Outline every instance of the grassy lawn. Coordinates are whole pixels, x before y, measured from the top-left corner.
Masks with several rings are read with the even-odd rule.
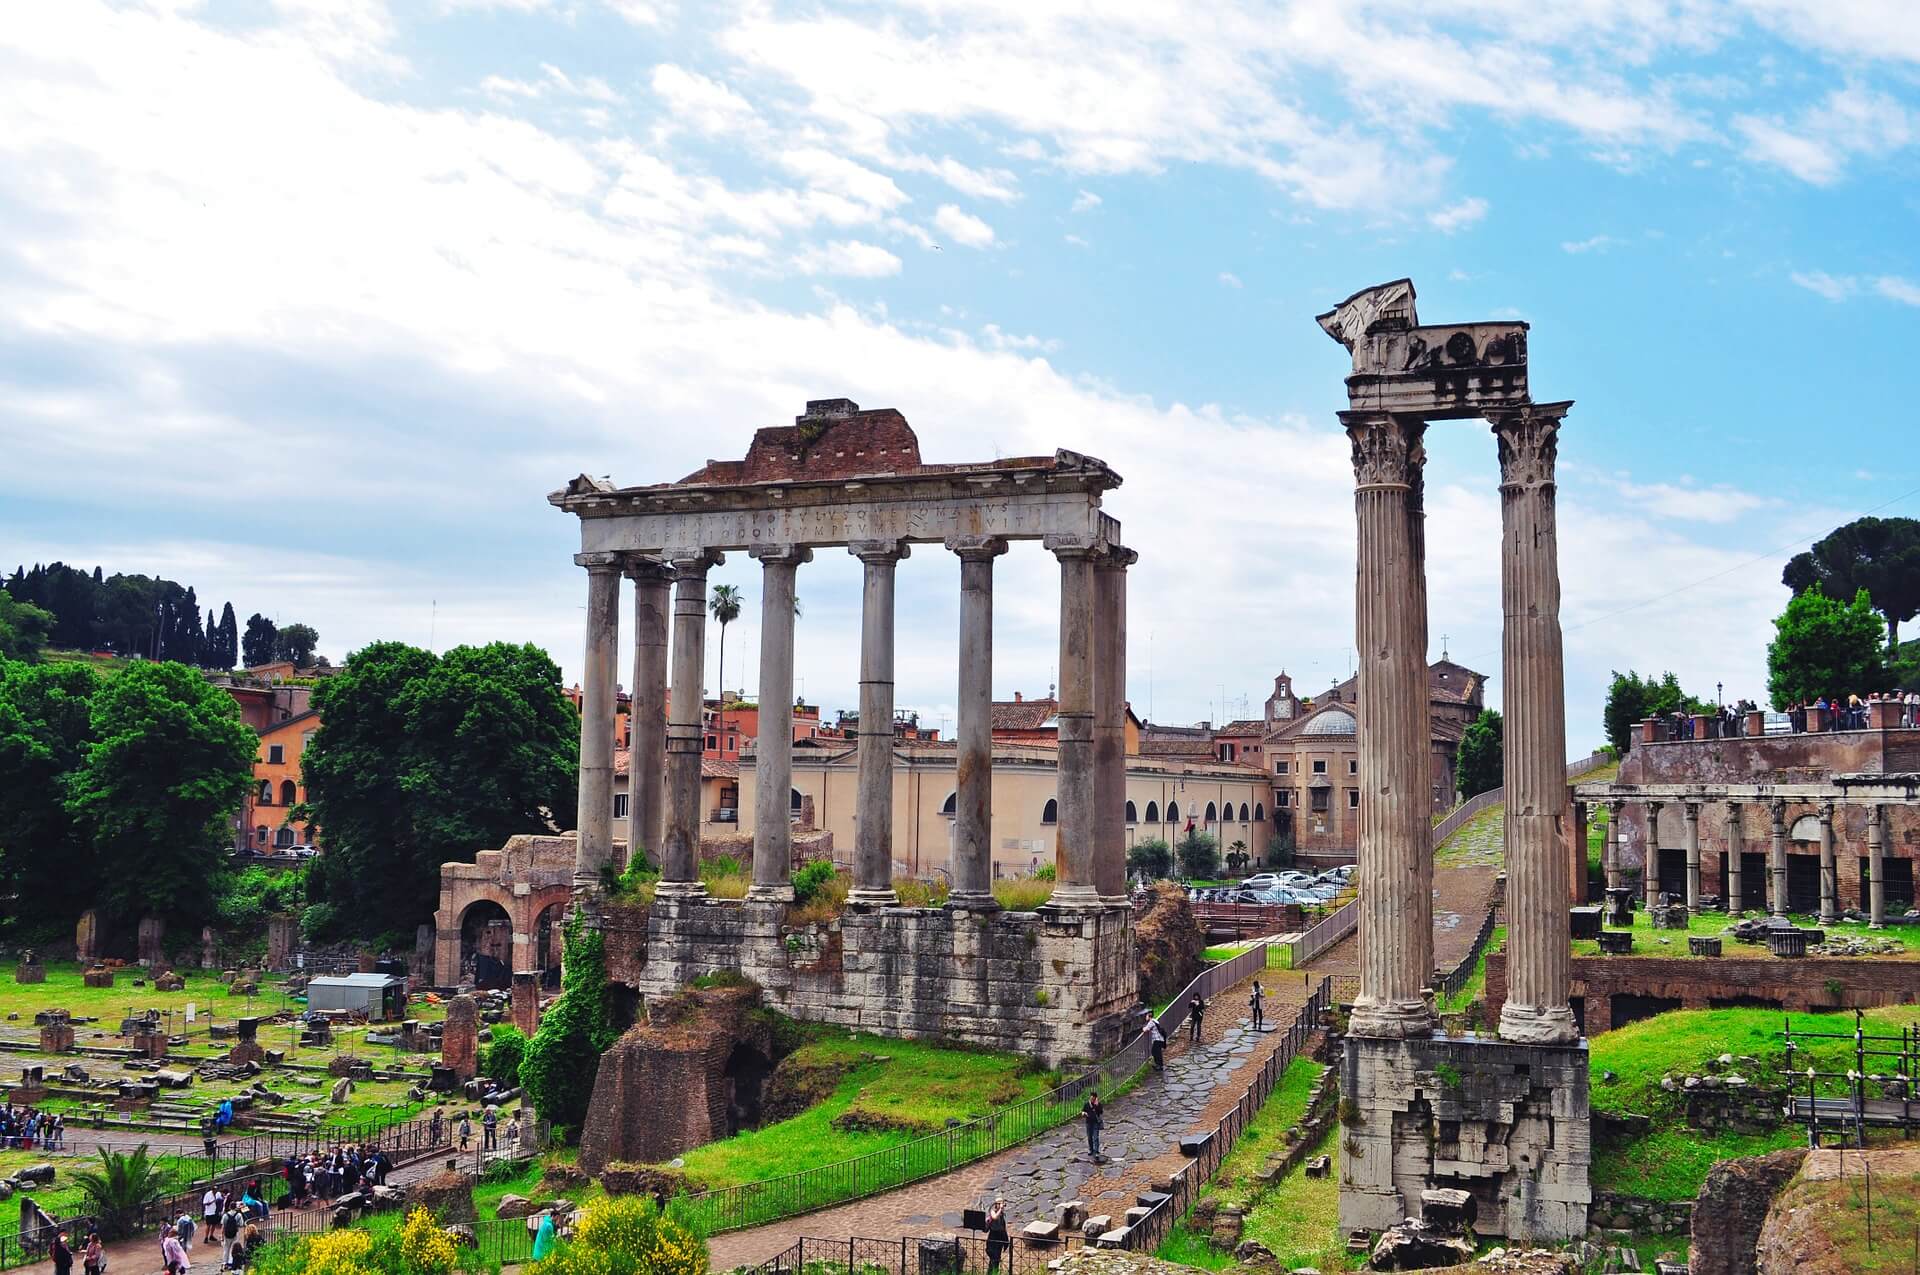
[[[1339,1141],[1341,1130],[1337,1123],[1314,1148],[1312,1153],[1329,1155],[1331,1168],[1327,1177],[1310,1180],[1302,1171],[1290,1174],[1260,1198],[1245,1219],[1244,1238],[1261,1242],[1275,1253],[1280,1270],[1309,1265],[1323,1271],[1345,1271],[1359,1269],[1354,1256],[1346,1253],[1338,1222]]]
[[[1440,1013],[1457,1013],[1482,996],[1484,992],[1486,975],[1486,957],[1489,952],[1502,950],[1506,939],[1507,927],[1503,924],[1494,927],[1472,970],[1458,992],[1441,1000],[1439,1004]]]
[[[1285,1132],[1299,1122],[1306,1112],[1310,1090],[1325,1068],[1305,1057],[1295,1057],[1255,1117],[1217,1169],[1211,1183],[1212,1193],[1227,1203],[1245,1203],[1259,1186],[1253,1175],[1264,1165],[1269,1155],[1281,1151]]]
[[[709,1188],[770,1179],[876,1151],[942,1130],[949,1118],[966,1121],[1000,1107],[1044,1093],[1059,1083],[1057,1075],[1036,1069],[1028,1058],[1008,1053],[943,1049],[930,1044],[862,1034],[818,1040],[801,1047],[785,1065],[848,1068],[827,1098],[794,1117],[690,1151],[684,1157],[684,1172]]]
[[[1689,935],[1709,937],[1722,936],[1730,923],[1724,912],[1707,912],[1688,917],[1688,930],[1654,929],[1645,910],[1635,910],[1630,931],[1608,926],[1613,931],[1633,933],[1636,955],[1667,957],[1689,957],[1686,939]],[[1831,935],[1896,940],[1907,950],[1899,956],[1878,955],[1853,958],[1863,960],[1920,959],[1920,927],[1904,926],[1871,932],[1865,924],[1842,922],[1822,927],[1814,916],[1796,915],[1790,918],[1796,926],[1823,929]],[[1793,959],[1773,957],[1764,944],[1739,942],[1727,935],[1722,954],[1747,959]],[[1597,940],[1575,940],[1571,948],[1575,956],[1600,956]],[[1632,957],[1616,957],[1608,959],[1621,960]],[[1818,947],[1809,952],[1818,956]]]
[[[1710,1169],[1722,1160],[1752,1156],[1806,1144],[1805,1130],[1799,1126],[1785,1127],[1765,1134],[1749,1135],[1668,1126],[1655,1128],[1650,1134],[1622,1146],[1594,1149],[1590,1180],[1594,1189],[1669,1201],[1694,1200]]]

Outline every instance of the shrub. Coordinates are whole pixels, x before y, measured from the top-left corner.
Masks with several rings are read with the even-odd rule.
[[[1014,878],[1004,878],[993,882],[993,893],[1004,909],[1012,911],[1033,911],[1046,903],[1052,892],[1052,879],[1050,875],[1044,878],[1037,875],[1032,877]]]
[[[616,1039],[608,998],[603,935],[582,929],[577,923],[570,924],[566,935],[562,994],[541,1020],[520,1068],[520,1081],[534,1107],[553,1123],[577,1127],[584,1119],[590,1101],[599,1057]]]
[[[909,877],[895,877],[892,884],[902,906],[920,908],[940,907],[946,903],[950,895],[950,886],[946,881],[937,879],[932,881]]]
[[[1152,879],[1163,879],[1171,874],[1173,863],[1172,849],[1163,838],[1149,838],[1137,842],[1128,850],[1127,861],[1130,870]]]
[[[676,1205],[662,1211],[647,1197],[622,1196],[597,1202],[585,1208],[574,1237],[529,1269],[536,1275],[707,1275],[710,1260],[703,1237]]]
[[[738,970],[724,969],[698,976],[692,982],[692,986],[698,989],[734,988],[753,986],[753,981]]]
[[[494,1025],[491,1031],[491,1041],[481,1068],[482,1073],[504,1086],[510,1088],[519,1086],[521,1068],[530,1043],[523,1032],[513,1025],[502,1023]]]
[[[823,893],[827,886],[835,877],[834,865],[828,860],[815,860],[807,863],[792,875],[791,883],[794,890],[796,903],[805,906]]]
[[[1209,879],[1215,876],[1219,868],[1218,842],[1211,835],[1190,829],[1180,840],[1177,847],[1177,854],[1182,873],[1189,879]]]
[[[142,1144],[126,1154],[99,1148],[100,1168],[75,1172],[73,1176],[86,1203],[87,1211],[96,1218],[103,1236],[114,1238],[130,1235],[143,1211],[165,1193],[167,1181],[165,1172],[149,1159],[146,1145]]]

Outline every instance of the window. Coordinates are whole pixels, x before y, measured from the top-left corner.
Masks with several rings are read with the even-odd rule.
[[[617,819],[627,818],[628,813],[629,793],[615,793],[613,800],[613,817]]]
[[[1311,789],[1310,806],[1313,813],[1322,814],[1329,810],[1329,790],[1325,788]]]
[[[273,801],[273,786],[271,780],[261,780],[256,804],[265,805],[271,805]]]
[[[293,780],[283,780],[280,786],[280,804],[288,806],[296,804],[297,800],[297,789]]]
[[[1347,766],[1347,772],[1350,776],[1357,775],[1358,769],[1357,759],[1349,759]]]
[[[940,809],[941,815],[954,816],[957,812],[957,792],[951,792],[947,796]]]
[[[1058,812],[1057,799],[1049,798],[1044,804],[1041,817],[1042,825],[1053,825],[1058,823]]]
[[[1239,821],[1244,823],[1249,821],[1249,808],[1246,803],[1242,802],[1239,811]]]
[[[1133,801],[1129,800],[1125,802],[1125,822],[1130,825],[1138,823],[1136,806]]]
[[[275,844],[277,848],[284,849],[295,845],[295,830],[289,825],[282,825],[275,834]]]
[[[730,753],[738,751],[737,736],[730,734],[727,738],[726,751]]]
[[[1291,804],[1291,792],[1288,790],[1276,790],[1276,808],[1289,808]]]
[[[274,744],[268,747],[268,753],[267,764],[276,765],[284,763],[284,745]]]
[[[1356,789],[1348,789],[1347,794],[1348,800],[1347,804],[1349,809],[1357,809],[1359,805],[1359,791]]]
[[[1204,823],[1211,824],[1216,822],[1218,817],[1216,804],[1210,801],[1205,808],[1204,819]]]
[[[264,825],[257,825],[255,829],[255,841],[257,846],[264,847],[267,845],[269,834],[268,828]]]
[[[1160,813],[1157,801],[1148,801],[1146,808],[1146,817],[1145,821],[1149,824],[1156,824],[1160,822],[1159,815]]]
[[[1255,822],[1264,822],[1265,818],[1264,806],[1260,803],[1256,803],[1253,810],[1253,818]]]
[[[800,812],[803,807],[803,801],[802,794],[796,789],[790,789],[790,812]]]
[[[705,749],[711,751],[717,751],[718,747],[718,737],[714,735],[707,735],[705,739]]]
[[[1312,761],[1312,773],[1319,775],[1323,775],[1327,773],[1327,762],[1323,759]]]
[[[1180,820],[1179,808],[1176,802],[1170,801],[1167,806],[1166,819],[1167,822],[1177,824]]]
[[[1290,762],[1287,760],[1275,760],[1275,774],[1285,775],[1290,773]]]

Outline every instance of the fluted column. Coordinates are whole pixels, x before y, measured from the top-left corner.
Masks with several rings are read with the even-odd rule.
[[[1568,1001],[1570,985],[1569,862],[1563,849],[1567,835],[1564,682],[1557,547],[1555,468],[1558,430],[1569,403],[1529,405],[1491,417],[1501,466],[1504,707],[1509,995],[1501,1014],[1500,1037],[1532,1044],[1576,1040],[1578,1033]]]
[[[1743,804],[1730,800],[1727,804],[1727,831],[1728,863],[1725,886],[1729,920],[1737,919],[1745,904],[1742,858],[1744,851]]]
[[[671,636],[672,684],[670,710],[665,742],[666,772],[666,802],[662,878],[655,889],[657,897],[697,897],[707,893],[698,875],[704,695],[704,636],[707,613],[707,574],[725,558],[712,550],[674,555],[669,561],[674,573],[674,618]]]
[[[748,551],[763,567],[761,635],[755,777],[756,786],[753,867],[750,897],[776,901],[791,900],[791,789],[795,576],[798,565],[811,559],[811,549],[790,545],[765,545]]]
[[[1433,969],[1430,754],[1420,492],[1424,462],[1424,422],[1383,413],[1347,412],[1339,414],[1350,438],[1356,482],[1357,563],[1356,632],[1360,658],[1357,700],[1360,806],[1358,838],[1360,985],[1350,1024],[1354,1036],[1403,1037],[1430,1034],[1436,1022],[1424,993]]]
[[[646,560],[630,565],[627,574],[635,587],[634,619],[635,623],[634,678],[630,711],[628,860],[642,854],[650,855],[657,867],[662,850],[665,812],[665,754],[669,624],[672,572],[664,563]]]
[[[953,537],[945,545],[960,558],[961,593],[959,626],[956,754],[956,807],[949,907],[988,911],[1000,906],[992,891],[991,794],[992,772],[993,559],[1007,551],[1007,541],[991,537]]]
[[[1114,906],[1125,906],[1128,900],[1125,832],[1126,770],[1125,739],[1127,620],[1127,569],[1139,556],[1131,550],[1114,545],[1096,562],[1093,634],[1095,701],[1093,740],[1096,844],[1094,850],[1094,882],[1098,894]]]
[[[1687,910],[1691,916],[1700,912],[1701,876],[1699,825],[1700,807],[1698,803],[1689,801],[1682,804],[1684,821],[1685,885]]]
[[[1774,801],[1770,806],[1771,824],[1770,869],[1771,886],[1769,900],[1769,909],[1772,916],[1784,920],[1787,916],[1787,830],[1784,801]]]
[[[1056,882],[1047,906],[1055,908],[1087,910],[1102,907],[1095,882],[1096,825],[1092,728],[1094,715],[1093,636],[1094,592],[1094,557],[1101,547],[1090,537],[1048,536],[1045,543],[1059,560],[1061,575],[1059,670],[1056,717],[1058,737]]]
[[[1620,887],[1620,851],[1622,844],[1621,825],[1624,803],[1617,800],[1606,803],[1609,816],[1603,863],[1606,887],[1611,890]]]
[[[1867,812],[1867,836],[1869,856],[1869,928],[1878,929],[1885,927],[1884,859],[1886,835],[1884,806],[1876,803],[1869,806]]]
[[[1650,911],[1660,903],[1659,876],[1658,818],[1664,803],[1657,801],[1645,802],[1647,825],[1647,839],[1644,851],[1644,873],[1643,888],[1646,908]]]
[[[1819,919],[1821,924],[1829,925],[1838,922],[1838,888],[1833,821],[1834,817],[1834,804],[1826,801],[1819,808],[1820,842],[1820,886]]]
[[[894,668],[895,664],[895,592],[897,563],[910,554],[907,541],[853,541],[848,550],[863,563],[863,596],[854,873],[848,902],[857,906],[894,906],[899,903],[892,886]]]
[[[599,889],[603,871],[612,865],[613,750],[616,726],[620,559],[611,553],[582,554],[574,558],[588,573],[588,593],[582,690],[576,857],[572,884],[576,900]]]

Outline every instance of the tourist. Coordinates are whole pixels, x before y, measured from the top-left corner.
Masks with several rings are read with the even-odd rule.
[[[518,1151],[518,1146],[521,1136],[521,1112],[516,1109],[509,1123],[507,1131],[509,1154],[516,1155]]]
[[[499,1119],[496,1107],[488,1106],[485,1111],[482,1118],[483,1136],[483,1151],[493,1151],[497,1149],[497,1130]]]
[[[1253,983],[1249,999],[1249,1003],[1253,1028],[1257,1032],[1263,1030],[1263,1011],[1264,995],[1262,987],[1256,979]]]
[[[1153,1064],[1157,1072],[1164,1072],[1164,1054],[1166,1043],[1166,1037],[1157,1019],[1150,1024],[1150,1047]]]
[[[62,1230],[55,1233],[49,1255],[52,1261],[55,1275],[71,1275],[73,1256],[66,1233]]]
[[[470,1113],[462,1111],[458,1127],[458,1143],[460,1152],[464,1153],[469,1150],[472,1130],[471,1125]]]
[[[86,1275],[101,1275],[105,1268],[105,1258],[103,1246],[97,1230],[89,1232],[83,1255],[83,1269]]]
[[[194,1238],[196,1223],[191,1214],[184,1212],[176,1219],[175,1228],[183,1247],[190,1251]]]
[[[552,1209],[542,1211],[540,1222],[532,1246],[531,1255],[535,1261],[543,1259],[552,1250],[555,1240],[555,1230]]]
[[[443,1113],[437,1106],[432,1113],[429,1124],[429,1146],[437,1146],[440,1142],[444,1132]]]
[[[1100,1145],[1102,1130],[1104,1123],[1104,1107],[1097,1091],[1090,1089],[1080,1112],[1085,1120],[1086,1134],[1091,1158],[1097,1162],[1102,1160]]]
[[[213,1236],[216,1222],[222,1211],[222,1198],[215,1186],[210,1183],[202,1198],[203,1232],[209,1237]]]
[[[1202,1040],[1202,1024],[1206,1003],[1203,997],[1196,995],[1191,1005],[1189,1022],[1190,1030],[1190,1041],[1197,1043]]]
[[[220,1221],[220,1228],[222,1259],[222,1269],[232,1270],[235,1265],[234,1253],[242,1230],[242,1218],[236,1209],[229,1207],[224,1213]]]
[[[998,1272],[1004,1256],[1010,1246],[1009,1230],[1004,1199],[997,1195],[985,1217],[986,1249],[989,1272]]]
[[[162,1234],[161,1248],[164,1267],[168,1275],[187,1275],[190,1269],[190,1262],[187,1250],[173,1228],[164,1228]]]

